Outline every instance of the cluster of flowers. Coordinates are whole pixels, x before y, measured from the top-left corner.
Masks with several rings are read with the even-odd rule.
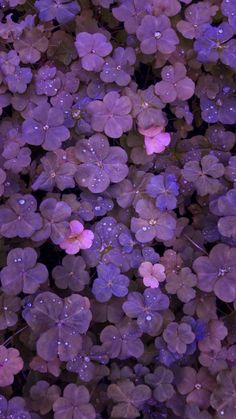
[[[104,419],[108,418],[187,419],[236,418],[236,186],[236,75],[236,0],[0,0],[0,302],[0,418]]]

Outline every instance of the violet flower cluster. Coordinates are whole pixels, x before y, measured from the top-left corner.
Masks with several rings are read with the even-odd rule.
[[[108,418],[179,419],[236,419],[236,60],[236,0],[0,0],[0,335],[0,419],[104,419]]]

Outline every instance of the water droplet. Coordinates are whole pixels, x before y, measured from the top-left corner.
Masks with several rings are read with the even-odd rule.
[[[147,315],[146,318],[147,321],[151,321],[152,317],[149,315]]]
[[[26,201],[23,199],[19,199],[18,203],[21,205],[24,205]]]

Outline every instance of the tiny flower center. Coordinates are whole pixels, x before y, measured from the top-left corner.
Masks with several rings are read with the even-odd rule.
[[[154,33],[154,35],[156,39],[160,39],[161,35],[161,32],[157,31]]]
[[[49,124],[48,126],[47,124],[43,126],[43,130],[46,131],[49,129]]]
[[[226,274],[230,272],[230,268],[229,267],[227,268],[219,268],[218,275],[218,277],[224,276]]]
[[[149,222],[150,225],[156,225],[157,223],[158,222],[154,219],[150,219]]]
[[[81,111],[79,109],[76,109],[72,110],[72,115],[73,119],[80,119],[81,115]]]

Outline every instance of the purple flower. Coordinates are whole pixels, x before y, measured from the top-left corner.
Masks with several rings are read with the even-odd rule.
[[[26,403],[24,399],[20,397],[14,397],[9,400],[8,400],[2,395],[0,395],[0,410],[2,415],[4,415],[3,418],[9,418],[18,419],[16,418],[23,419],[30,419],[33,417],[32,416],[29,412],[26,407]]]
[[[177,274],[178,273],[173,273],[167,276],[166,283],[165,287],[168,293],[172,294],[176,294],[179,300],[185,303],[188,302],[194,298],[196,294],[196,292],[193,288],[197,283],[197,279],[196,275],[193,274],[190,268],[186,267],[181,269],[181,271]]]
[[[91,221],[94,217],[98,217],[106,215],[107,213],[108,212],[112,210],[114,206],[113,201],[105,195],[106,196],[96,194],[95,196],[94,194],[87,192],[82,192],[80,195],[81,200],[80,200],[78,212],[79,216],[85,220],[86,221]]]
[[[215,15],[218,9],[218,6],[209,4],[208,2],[197,2],[199,3],[190,4],[190,6],[185,9],[185,20],[180,20],[176,25],[178,30],[185,38],[189,39],[193,39],[199,36],[204,29],[205,26],[211,21],[211,17]]]
[[[115,82],[119,86],[124,86],[128,85],[131,80],[131,76],[134,72],[133,65],[135,64],[136,58],[135,54],[134,49],[130,47],[125,48],[118,47],[114,51],[112,58],[108,57],[105,61],[103,68],[100,74],[102,81],[109,83]]]
[[[228,246],[222,243],[220,243],[213,247],[213,248],[210,252],[209,257],[205,256],[201,256],[196,259],[193,264],[193,268],[198,277],[198,288],[206,292],[214,292],[217,297],[223,301],[228,302],[234,301],[236,297],[236,285],[235,281],[236,263],[236,249]]]
[[[37,352],[40,357],[47,361],[54,360],[58,355],[61,361],[67,361],[73,359],[78,353],[81,347],[81,334],[85,333],[88,329],[92,316],[90,309],[90,304],[88,299],[77,294],[73,294],[63,300],[55,294],[50,292],[45,292],[38,295],[35,299],[31,308],[26,308],[23,312],[23,317],[34,332],[38,336],[37,345]]]
[[[224,166],[218,161],[217,157],[210,155],[205,155],[201,160],[201,167],[198,161],[190,161],[186,163],[182,171],[183,176],[187,181],[192,182],[196,188],[199,195],[204,196],[208,194],[213,194],[218,192],[220,188],[220,183],[218,179],[224,174]]]
[[[115,404],[112,410],[112,417],[130,417],[135,418],[140,416],[140,411],[145,402],[151,398],[151,391],[149,387],[145,385],[141,384],[136,386],[132,381],[128,380],[119,381],[118,384],[110,384],[108,388],[108,397],[112,399],[115,403]]]
[[[4,192],[4,184],[6,180],[6,176],[7,178],[5,171],[3,171],[0,167],[0,197]]]
[[[217,385],[212,394],[211,393],[210,403],[212,407],[216,410],[219,417],[231,418],[235,415],[236,411],[235,404],[235,396],[236,386],[235,384],[236,368],[234,365],[232,369],[227,369],[224,371],[220,371],[217,377]]]
[[[87,109],[91,117],[91,124],[94,131],[100,132],[104,132],[108,137],[115,138],[119,138],[123,133],[131,130],[133,121],[130,114],[132,106],[130,99],[126,96],[120,96],[118,92],[112,91],[105,95],[102,101],[98,100],[93,101],[88,104]]]
[[[16,51],[19,55],[21,62],[25,64],[34,64],[41,59],[41,53],[43,53],[47,50],[48,46],[48,40],[42,31],[41,31],[36,28],[31,28],[29,29],[24,29],[23,33],[19,39],[14,41],[14,47]]]
[[[135,321],[125,318],[115,326],[111,325],[105,327],[102,331],[100,335],[100,339],[102,343],[102,347],[106,350],[107,354],[109,354],[110,358],[126,359],[132,357],[139,358],[144,352],[144,346],[140,338],[142,334]]]
[[[206,95],[201,95],[200,99],[200,103],[202,119],[207,122],[210,123],[220,122],[224,124],[236,124],[236,99],[234,94],[228,93],[220,92],[213,100],[208,98]]]
[[[52,152],[48,152],[45,156],[41,158],[41,164],[38,168],[40,173],[31,186],[34,191],[40,189],[47,191],[52,191],[55,186],[62,191],[67,188],[74,188],[75,184],[73,177],[76,172],[76,166],[73,162],[68,161],[66,155],[63,155],[61,159],[58,154]]]
[[[85,418],[90,419],[96,419],[96,413],[94,407],[89,403],[90,399],[90,395],[88,390],[84,385],[78,386],[75,384],[68,384],[65,388],[63,392],[63,396],[58,398],[53,404],[54,418],[59,419],[76,418],[81,419]]]
[[[53,66],[45,65],[41,67],[40,67],[35,77],[35,88],[37,95],[45,95],[50,96],[52,97],[56,95],[61,86],[61,79],[58,75],[57,68]]]
[[[16,68],[19,64],[20,63],[20,59],[16,51],[12,50],[11,50],[7,53],[2,51],[1,53],[0,51],[0,68],[3,74],[3,75],[7,76],[9,74],[14,74]]]
[[[195,336],[189,324],[183,323],[179,324],[175,322],[172,322],[168,324],[163,333],[163,337],[168,346],[168,349],[172,352],[176,352],[179,354],[183,354],[185,353],[187,349],[187,345],[192,343],[195,339]]]
[[[112,45],[107,39],[105,35],[98,33],[91,34],[87,32],[80,32],[76,37],[75,47],[76,47],[78,54],[81,59],[81,63],[83,68],[88,71],[93,71],[100,72],[102,68],[104,62],[104,58],[111,53],[112,49]]]
[[[219,58],[224,64],[228,65],[234,69],[236,68],[236,39],[230,39],[234,36],[234,31],[233,27],[226,22],[222,22],[218,27],[214,27],[208,24],[201,37],[197,38],[194,44],[194,48],[197,53],[197,58],[200,62],[205,63],[217,62]]]
[[[96,223],[94,231],[94,239],[91,248],[82,252],[85,259],[86,263],[89,267],[96,267],[101,259],[105,263],[112,263],[118,267],[122,266],[122,259],[124,256],[123,247],[119,241],[119,237],[121,234],[129,231],[127,227],[122,224],[117,222],[113,217],[103,217],[100,221]]]
[[[97,273],[98,277],[93,281],[92,291],[95,296],[96,300],[103,303],[109,301],[113,295],[117,297],[123,297],[128,294],[129,278],[126,276],[120,274],[120,269],[115,266],[111,264],[100,264],[97,268]]]
[[[236,239],[236,231],[235,227],[236,217],[236,209],[235,205],[236,201],[236,190],[234,189],[230,189],[226,194],[219,197],[217,201],[217,215],[220,215],[221,217],[218,221],[217,226],[219,231],[222,236],[226,237],[231,238],[234,240]]]
[[[174,394],[174,388],[172,384],[172,383],[174,379],[174,375],[171,370],[168,369],[162,366],[157,366],[159,367],[156,367],[153,373],[146,374],[145,377],[145,383],[149,385],[153,388],[154,388],[153,395],[155,399],[159,402],[163,402],[170,399]]]
[[[185,66],[181,63],[177,63],[172,66],[165,66],[162,70],[161,75],[163,80],[155,84],[155,92],[161,99],[165,103],[169,103],[173,102],[177,99],[184,101],[189,99],[193,96],[195,89],[195,85],[191,78],[187,77],[186,74],[187,72]]]
[[[30,68],[26,67],[18,67],[20,66],[16,67],[15,72],[6,76],[5,79],[9,89],[12,93],[19,93],[21,94],[25,92],[27,88],[27,85],[31,82],[32,78],[32,72]]]
[[[9,238],[15,237],[17,236],[21,238],[31,237],[34,232],[42,227],[42,219],[40,215],[35,212],[37,208],[37,203],[35,198],[31,195],[13,194],[8,200],[6,206],[0,206],[0,231],[3,236]]]
[[[179,392],[183,395],[187,395],[186,399],[187,403],[192,403],[197,405],[201,408],[206,409],[209,407],[211,394],[215,387],[215,381],[213,377],[209,373],[207,369],[201,368],[197,373],[194,368],[189,367],[185,367],[178,370],[176,376],[176,384]]]
[[[77,256],[67,255],[62,260],[62,265],[57,266],[53,269],[52,274],[53,278],[55,279],[55,283],[58,288],[63,289],[69,288],[73,291],[77,292],[82,291],[89,282],[89,273],[85,270],[86,266],[85,262],[81,256]]]
[[[62,24],[69,22],[74,19],[76,15],[80,12],[80,8],[79,4],[75,1],[65,0],[37,0],[34,5],[39,12],[39,17],[42,21],[49,22],[55,19]]]
[[[41,284],[45,283],[48,278],[48,271],[45,265],[41,263],[37,263],[37,253],[33,248],[27,247],[23,249],[18,248],[12,250],[8,253],[7,260],[7,266],[2,269],[0,276],[3,292],[9,295],[15,296],[16,295],[23,291],[25,293],[29,294],[33,294],[37,291]]]
[[[2,155],[6,160],[4,163],[4,168],[8,170],[10,170],[14,173],[19,173],[25,168],[30,165],[31,161],[31,150],[27,147],[20,147],[20,144],[12,141],[9,141],[6,145],[5,143],[4,149],[2,153]]]
[[[120,22],[124,22],[124,26],[127,33],[130,34],[135,34],[136,31],[142,19],[142,17],[146,15],[149,10],[149,4],[147,4],[141,0],[123,0],[119,5],[118,7],[113,7],[112,9],[112,13],[115,18]]]
[[[60,244],[70,232],[70,228],[68,220],[71,215],[71,208],[66,202],[62,201],[58,201],[52,197],[47,199],[43,200],[39,208],[41,214],[43,219],[43,226],[32,236],[32,240],[39,241],[48,239],[50,237],[54,244]]]
[[[177,202],[176,196],[178,196],[179,192],[178,184],[174,175],[168,174],[161,175],[156,176],[152,176],[148,183],[146,187],[146,191],[151,198],[156,198],[156,207],[162,211],[167,210],[171,210],[176,208]]]
[[[0,297],[0,330],[4,330],[13,326],[17,323],[18,319],[17,311],[18,313],[21,307],[21,299],[18,297],[14,297],[11,295],[1,294]],[[1,272],[0,274],[0,280],[1,278]]]
[[[32,113],[32,118],[28,118],[23,122],[22,126],[22,130],[25,141],[29,144],[35,145],[36,146],[41,145],[46,150],[54,150],[58,149],[61,145],[61,143],[65,141],[69,138],[70,134],[69,130],[63,125],[64,120],[64,116],[62,110],[52,107],[48,104],[43,104],[35,108]]]
[[[235,28],[236,20],[236,16],[235,9],[236,5],[235,0],[223,0],[221,4],[221,8],[223,15],[228,17],[229,24],[232,25],[233,28]]]
[[[146,243],[150,242],[155,238],[162,241],[171,240],[174,236],[176,226],[176,222],[175,218],[171,215],[167,213],[161,211],[156,208],[153,202],[149,200],[142,199],[137,202],[135,209],[140,218],[132,217],[131,222],[131,229],[135,234],[137,240],[142,243]]]
[[[90,356],[92,345],[93,347],[92,340],[87,336],[83,336],[82,339],[82,347],[78,355],[70,361],[67,362],[66,366],[68,371],[74,372],[78,374],[81,380],[84,381],[88,382],[92,380],[94,378],[95,374],[95,365],[92,361]]]
[[[128,175],[128,168],[125,163],[127,162],[127,156],[124,150],[120,147],[110,147],[107,138],[100,134],[96,134],[86,140],[79,140],[76,145],[76,156],[81,163],[77,169],[76,180],[80,186],[88,187],[91,192],[98,193],[105,191],[111,182],[116,183],[120,182]]]
[[[165,126],[166,124],[165,114],[162,111],[164,105],[160,98],[156,95],[154,90],[154,86],[150,85],[147,89],[143,90],[139,90],[135,92],[128,88],[126,92],[128,96],[132,102],[132,112],[133,116],[137,119],[138,126],[145,129],[149,128],[153,126]]]
[[[143,294],[136,292],[129,293],[127,300],[122,306],[125,313],[128,317],[133,318],[137,318],[137,323],[142,332],[146,333],[152,336],[156,336],[160,330],[163,322],[163,318],[159,312],[167,309],[169,305],[169,298],[158,289],[146,289]]]
[[[176,45],[180,42],[175,32],[171,27],[170,20],[164,14],[157,17],[148,15],[144,16],[139,27],[136,32],[137,37],[141,42],[140,46],[141,50],[144,54],[153,54],[158,51],[164,54],[169,54],[175,51]]]

